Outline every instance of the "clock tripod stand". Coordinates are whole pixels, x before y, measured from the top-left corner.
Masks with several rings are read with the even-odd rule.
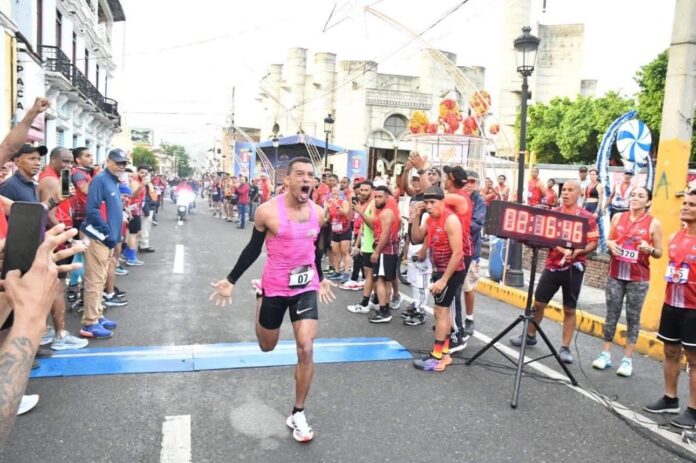
[[[561,360],[558,353],[538,323],[533,317],[534,313],[532,309],[533,299],[533,293],[538,257],[539,246],[532,244],[527,244],[532,250],[532,259],[528,289],[526,307],[524,313],[502,331],[486,345],[482,348],[472,357],[465,362],[466,365],[471,365],[474,361],[491,348],[495,348],[500,352],[495,346],[497,342],[522,322],[523,327],[522,336],[523,341],[520,347],[520,353],[516,362],[509,357],[501,352],[501,354],[516,365],[516,370],[513,393],[510,404],[512,408],[517,408],[519,394],[524,367],[528,363],[534,362],[548,357],[553,356],[561,367],[573,386],[578,386],[577,381],[567,367]],[[538,334],[539,334],[551,352],[551,355],[547,355],[527,361],[525,361],[526,344],[526,337],[528,328],[530,324],[534,325]]]

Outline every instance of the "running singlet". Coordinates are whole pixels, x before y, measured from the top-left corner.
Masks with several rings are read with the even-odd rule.
[[[462,215],[457,215],[460,221],[462,228],[462,250],[465,257],[472,255],[471,234],[471,224],[474,207],[469,195],[464,189],[459,189],[455,193],[465,198],[468,205],[467,213]]]
[[[72,228],[73,225],[71,203],[70,198],[60,200],[56,208],[55,216],[57,221],[64,224],[66,229]],[[50,166],[46,166],[45,169],[40,172],[39,177],[39,182],[43,179],[52,177],[58,179],[60,182],[60,175]]]
[[[612,254],[610,258],[609,269],[609,274],[611,278],[628,281],[648,281],[650,278],[649,255],[638,251],[638,247],[642,240],[652,245],[650,234],[650,226],[654,218],[646,213],[634,222],[630,220],[630,212],[620,214],[614,233],[609,238],[616,241],[621,250],[621,254],[617,256]]]
[[[361,228],[361,253],[372,253],[374,249],[374,232],[372,228],[364,221]],[[373,213],[373,206],[374,202],[372,199],[367,205],[365,210],[365,214],[367,217],[371,217]]]
[[[391,210],[394,216],[394,218],[388,236],[387,241],[381,252],[388,255],[397,255],[398,253],[399,234],[400,222],[400,212],[396,200],[390,197],[382,209],[376,209],[377,213],[375,217],[374,226],[373,230],[374,234],[373,239],[375,248],[381,236],[382,229],[382,225],[379,217],[382,212],[387,209]]]
[[[329,214],[331,229],[332,233],[336,234],[336,235],[345,233],[349,229],[350,225],[349,218],[342,213],[340,206],[340,202],[332,201],[329,207]]]
[[[634,186],[630,184],[621,183],[616,185],[615,190],[615,194],[612,201],[611,205],[614,210],[629,210],[629,198]]]
[[[129,201],[129,207],[133,216],[142,216],[142,208],[145,198],[146,191],[142,183],[140,180],[134,178],[134,181],[138,184],[138,188],[139,187],[143,186],[140,190],[136,197],[131,197]]]
[[[303,223],[292,222],[288,217],[284,194],[277,196],[278,214],[280,225],[276,236],[266,236],[266,245],[267,257],[264,267],[262,278],[262,285],[265,296],[273,296],[290,297],[305,292],[318,290],[319,286],[319,280],[315,264],[315,242],[320,231],[320,227],[315,208],[315,203],[308,201],[310,209],[310,216],[308,221]]]
[[[530,180],[528,184],[528,206],[534,206],[540,204],[542,197],[542,192],[539,186],[540,180],[536,178],[536,181]]]
[[[92,178],[91,170],[80,167],[73,167],[71,179],[75,187],[74,195],[70,198],[72,211],[72,216],[74,221],[82,222],[85,218],[85,212],[87,200],[87,195],[81,191],[81,187],[90,183]]]
[[[599,241],[599,234],[596,220],[591,213],[584,209],[576,207],[575,211],[567,211],[563,206],[552,209],[552,210],[568,214],[574,214],[588,219],[589,229],[587,236],[587,242]],[[555,248],[553,248],[548,251],[545,268],[553,271],[564,270],[570,267],[571,263],[564,260],[564,254]],[[579,263],[583,265],[586,263],[587,256],[582,254],[573,259],[572,263]]]
[[[696,309],[696,236],[691,236],[686,234],[686,230],[682,229],[675,234],[669,244],[669,261],[665,277],[667,281],[665,298],[664,302],[669,305],[676,307],[688,309]]]
[[[430,251],[430,255],[434,270],[440,273],[445,272],[449,264],[452,253],[447,233],[445,229],[445,222],[449,216],[454,215],[449,209],[445,208],[443,212],[438,218],[428,217],[427,222],[428,227],[426,245]],[[455,270],[464,270],[463,258],[458,264]]]

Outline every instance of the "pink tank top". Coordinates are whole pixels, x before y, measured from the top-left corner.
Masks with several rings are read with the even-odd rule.
[[[319,289],[319,280],[315,265],[315,242],[320,230],[314,202],[308,201],[310,208],[310,217],[308,221],[303,223],[289,221],[285,200],[286,196],[282,194],[277,197],[278,211],[280,223],[277,235],[266,237],[267,259],[263,270],[262,283],[264,295],[269,296],[292,296],[302,293]]]

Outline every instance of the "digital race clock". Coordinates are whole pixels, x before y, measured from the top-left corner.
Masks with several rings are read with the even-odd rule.
[[[501,201],[492,201],[488,207],[485,225],[485,234],[506,238],[510,238],[529,245],[552,248],[558,246],[566,248],[585,248],[587,241],[587,236],[589,225],[587,218],[546,209]]]

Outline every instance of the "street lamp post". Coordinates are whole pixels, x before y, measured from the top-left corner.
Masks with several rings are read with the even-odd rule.
[[[334,125],[335,120],[333,119],[331,114],[328,114],[324,121],[325,142],[324,153],[324,167],[326,168],[328,165],[327,156],[329,136],[331,134],[333,123]]]
[[[531,27],[527,26],[522,28],[523,34],[514,41],[514,45],[518,72],[522,76],[520,124],[520,135],[518,160],[517,196],[516,200],[519,205],[523,203],[525,159],[526,145],[528,85],[527,78],[533,74],[540,39],[530,34]],[[524,283],[522,268],[522,245],[516,241],[511,244],[509,255],[509,268],[506,274],[506,285],[516,287],[522,287]]]
[[[271,141],[274,148],[275,156],[275,161],[276,167],[278,162],[278,157],[279,139],[275,134]],[[275,190],[276,186],[277,188],[275,175],[274,173],[274,178],[272,179],[273,183],[273,189]]]

